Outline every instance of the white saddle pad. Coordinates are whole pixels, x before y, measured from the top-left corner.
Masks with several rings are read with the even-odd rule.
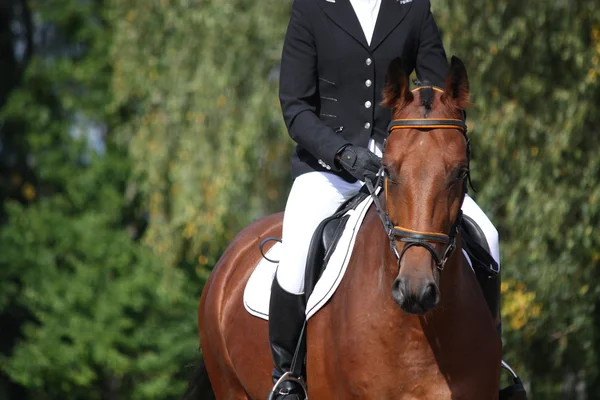
[[[322,275],[319,279],[308,301],[306,311],[307,320],[326,304],[340,284],[350,260],[357,234],[364,218],[373,200],[371,195],[364,200],[354,210],[350,210],[344,215],[350,215],[344,231]],[[247,282],[243,299],[246,310],[251,314],[263,319],[268,320],[270,293],[272,281],[275,275],[278,264],[261,258],[254,271]],[[281,243],[276,242],[265,255],[271,260],[280,260]]]

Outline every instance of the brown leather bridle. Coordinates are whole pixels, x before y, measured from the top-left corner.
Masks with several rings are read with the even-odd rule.
[[[460,228],[462,217],[462,212],[459,213],[449,233],[431,232],[420,231],[396,225],[392,222],[387,211],[382,209],[371,182],[367,179],[366,184],[374,200],[377,211],[381,219],[389,239],[391,248],[399,264],[403,256],[408,249],[415,246],[423,247],[429,251],[433,258],[438,269],[442,272],[448,259],[456,247],[456,237]],[[448,129],[461,131],[467,142],[467,157],[470,162],[470,143],[467,133],[467,127],[464,121],[460,119],[428,119],[400,119],[391,121],[387,129],[390,135],[397,130],[417,129],[421,130],[432,129]],[[388,176],[382,176],[387,206],[388,184]],[[437,243],[447,245],[441,256],[433,246]],[[405,244],[403,248],[399,253],[396,244],[397,240]],[[378,179],[381,180],[381,172]],[[379,180],[376,186],[380,186]]]

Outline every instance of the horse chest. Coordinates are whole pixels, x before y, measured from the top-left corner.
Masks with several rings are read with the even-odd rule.
[[[493,328],[485,337],[462,324],[446,324],[428,321],[422,317],[403,315],[399,320],[397,308],[391,305],[375,312],[364,312],[342,323],[324,318],[312,327],[322,333],[316,342],[318,348],[327,349],[327,354],[313,354],[308,365],[310,386],[335,387],[335,393],[318,393],[313,398],[352,399],[451,400],[493,399],[497,394],[497,377],[499,373],[499,363]],[[332,315],[344,315],[338,313],[332,306]]]

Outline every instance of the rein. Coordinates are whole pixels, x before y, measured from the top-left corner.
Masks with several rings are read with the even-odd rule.
[[[442,272],[446,263],[456,247],[456,237],[460,229],[462,218],[462,211],[460,211],[451,229],[449,234],[434,232],[425,232],[406,228],[393,223],[387,211],[381,205],[378,197],[371,181],[367,178],[365,183],[373,199],[376,210],[382,222],[389,239],[391,249],[399,265],[403,256],[409,248],[417,246],[427,249],[432,256],[438,269]],[[467,127],[464,121],[459,119],[401,119],[391,121],[388,127],[388,133],[390,134],[397,130],[406,129],[445,129],[460,130],[467,142],[467,156],[470,161],[470,143],[467,133]],[[435,248],[433,244],[445,244],[446,248],[441,256]],[[386,204],[388,195],[388,177],[383,175]],[[375,188],[380,186],[383,173],[383,166],[378,174],[378,178]],[[401,252],[396,248],[397,240],[405,244]]]

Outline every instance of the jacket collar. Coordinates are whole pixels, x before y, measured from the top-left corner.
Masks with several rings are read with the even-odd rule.
[[[366,39],[359,21],[349,0],[337,0],[333,1],[327,0],[318,0],[318,3],[330,19],[337,25],[351,36],[366,49],[369,49]]]
[[[408,2],[404,2],[396,0],[382,0],[372,39],[371,41],[370,50],[374,51],[385,39],[401,22],[406,16],[412,5],[412,1]]]
[[[404,18],[412,5],[412,1],[382,0],[379,12],[370,46],[368,45],[362,28],[354,10],[349,0],[318,0],[318,3],[330,19],[338,26],[345,31],[366,49],[373,52],[385,39]]]

